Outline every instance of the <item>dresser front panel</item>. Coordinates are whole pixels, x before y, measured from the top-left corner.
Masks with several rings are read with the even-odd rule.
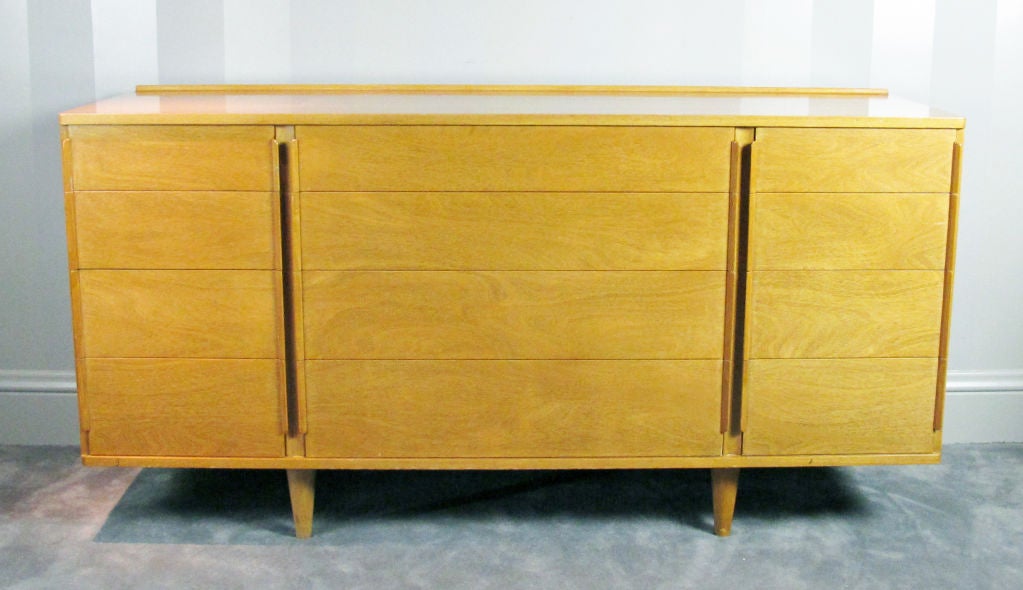
[[[933,424],[935,385],[938,363],[936,358],[913,358],[869,359],[758,359],[748,361],[746,394],[748,401],[743,452],[748,455],[781,455],[927,453],[934,451]]]
[[[728,257],[731,128],[542,126],[366,126],[298,126],[303,344],[308,417],[307,454],[317,457],[576,457],[713,456],[722,453],[721,410]]]
[[[728,199],[727,193],[616,193],[396,192],[304,193],[301,197],[302,268],[320,270],[726,270]]]
[[[73,147],[71,163],[75,190],[82,191],[104,190],[151,191],[204,190],[275,191],[272,153],[270,147],[275,134],[272,126],[153,125],[99,125],[70,127],[70,135]]]
[[[735,88],[217,86],[140,88],[138,93],[60,113],[72,313],[83,459],[86,465],[287,469],[297,537],[311,535],[316,469],[526,469],[711,468],[715,534],[729,534],[739,470],[754,467],[930,463],[939,461],[964,120],[864,89],[739,89]]]
[[[952,153],[955,131],[950,129],[847,129],[757,128],[754,152],[755,192],[867,192],[872,193],[949,192],[952,169]]]
[[[307,271],[304,275],[305,350],[308,359],[430,358],[465,359],[503,358],[512,359],[689,358],[720,359],[723,351],[724,272],[709,271],[565,272],[441,272]]]
[[[949,211],[949,196],[948,192],[932,194],[796,193],[758,193],[751,197],[756,222],[750,228],[749,270],[942,270],[945,264]]]
[[[83,191],[74,195],[78,258],[80,269],[273,269],[279,266],[279,244],[275,243],[275,204],[273,192],[99,192]]]
[[[300,149],[300,185],[302,191],[464,191],[727,192],[729,187],[729,147],[734,135],[733,128],[540,126],[300,126],[296,128]]]
[[[946,129],[827,129],[757,128],[753,152],[745,347],[747,362],[743,384],[743,454],[754,455],[934,453],[934,435],[939,356],[946,291],[946,271],[955,131]]]
[[[274,272],[268,271],[149,270],[126,271],[93,270],[80,272],[84,348],[87,357],[277,358],[276,288]]]
[[[537,361],[307,361],[309,429],[306,439],[307,454],[312,457],[612,457],[713,456],[721,453],[721,434],[718,427],[722,367],[720,361]]]
[[[94,455],[228,457],[281,457],[284,451],[281,398],[278,387],[283,367],[281,361],[270,359],[86,359],[84,367],[89,401],[89,450]]]
[[[754,273],[748,297],[748,325],[746,341],[750,358],[842,358],[865,357],[937,357],[939,341],[944,281],[944,273],[940,271],[772,271]]]
[[[77,327],[77,357],[87,452],[95,456],[280,457],[284,455],[283,336],[280,207],[272,126],[230,125],[102,125],[69,127],[68,167],[71,173],[69,204],[73,296]]]

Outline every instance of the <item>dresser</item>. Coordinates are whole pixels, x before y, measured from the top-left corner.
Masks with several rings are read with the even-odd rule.
[[[640,87],[348,86],[158,86],[61,113],[65,197],[83,462],[98,466],[282,469],[287,473],[297,536],[311,535],[316,469],[568,469],[703,468],[711,471],[715,533],[729,535],[741,468],[932,463],[939,461],[964,120],[872,90]]]

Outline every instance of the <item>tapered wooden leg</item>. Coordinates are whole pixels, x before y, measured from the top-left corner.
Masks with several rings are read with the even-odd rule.
[[[714,533],[719,536],[729,536],[734,513],[739,475],[739,468],[716,468],[711,470],[714,520]]]
[[[312,533],[316,470],[305,470],[293,469],[287,470],[287,474],[296,538],[309,538]]]

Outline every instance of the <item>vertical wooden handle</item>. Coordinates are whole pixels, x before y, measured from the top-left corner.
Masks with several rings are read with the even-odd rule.
[[[947,361],[953,290],[959,203],[960,195],[962,152],[962,144],[958,141],[953,143],[952,162],[952,173],[950,181],[949,208],[946,243],[945,273],[938,359],[939,359],[933,423],[933,431],[942,431],[945,405],[947,372]]]
[[[302,275],[301,271],[300,206],[298,172],[298,143],[292,127],[285,130],[286,139],[281,143],[279,182],[281,194],[281,232],[283,253],[282,270],[287,302],[285,317],[287,384],[288,435],[295,436],[308,432],[304,390],[303,311],[300,298]]]
[[[740,146],[734,139],[730,144],[730,152],[727,243],[725,286],[724,339],[720,418],[719,431],[723,434],[728,432],[732,408],[732,365],[735,348],[736,261],[737,255],[738,211],[740,175]]]
[[[752,264],[752,229],[754,222],[758,144],[755,135],[749,146],[749,154],[745,192],[746,204],[743,222],[739,225],[743,235],[741,272],[743,277],[740,282],[741,312],[742,318],[737,320],[741,326],[741,355],[737,355],[740,366],[740,388],[746,389],[751,346],[755,334],[751,330],[751,302],[754,283],[751,270]],[[750,405],[752,400],[743,392],[739,409],[738,424],[740,433],[746,433]]]

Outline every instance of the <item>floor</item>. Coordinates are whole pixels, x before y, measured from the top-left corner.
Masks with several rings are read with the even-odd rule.
[[[1023,572],[1023,445],[946,445],[944,463],[932,466],[744,470],[731,538],[716,538],[711,532],[709,476],[706,471],[480,472],[320,472],[314,538],[302,541],[292,538],[285,480],[282,472],[82,468],[75,448],[0,446],[0,589],[219,588],[554,588],[558,590],[617,588],[933,588],[996,589],[1021,587]]]

